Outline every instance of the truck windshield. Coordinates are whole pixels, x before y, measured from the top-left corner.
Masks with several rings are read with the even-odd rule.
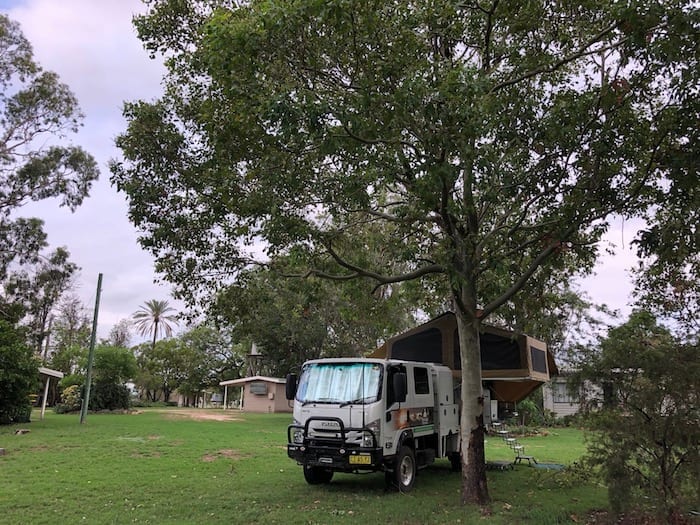
[[[315,403],[363,404],[377,401],[381,395],[382,369],[381,365],[374,363],[313,363],[305,366],[300,378],[296,399],[304,404]]]

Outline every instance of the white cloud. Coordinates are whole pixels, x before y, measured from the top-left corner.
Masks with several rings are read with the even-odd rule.
[[[611,227],[604,237],[602,247],[603,249],[607,248],[613,253],[609,254],[602,253],[592,275],[580,280],[581,287],[590,297],[593,302],[606,305],[611,308],[619,311],[624,321],[631,311],[633,284],[630,271],[637,263],[636,251],[632,243],[638,232],[644,225],[642,220],[626,221],[621,218],[614,218],[611,223]]]

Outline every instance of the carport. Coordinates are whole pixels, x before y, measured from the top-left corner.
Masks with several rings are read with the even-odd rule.
[[[43,421],[47,400],[51,378],[61,379],[65,376],[62,372],[43,367],[39,367],[38,370],[41,378],[45,378],[45,383],[44,392],[42,400],[41,413],[41,418]]]

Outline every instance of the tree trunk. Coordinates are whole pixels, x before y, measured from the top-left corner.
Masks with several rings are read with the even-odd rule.
[[[154,320],[153,331],[152,350],[154,350],[156,345],[158,328],[158,319]]]
[[[462,380],[461,387],[461,420],[460,425],[462,457],[462,504],[468,504],[487,505],[490,501],[487,484],[485,462],[483,406],[483,396],[481,374],[481,363],[479,333],[479,320],[474,313],[463,312],[456,308],[456,316],[461,355]]]

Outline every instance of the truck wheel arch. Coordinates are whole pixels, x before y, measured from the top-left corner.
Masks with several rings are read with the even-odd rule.
[[[402,446],[405,446],[411,449],[414,453],[416,452],[415,448],[415,442],[412,430],[407,430],[402,433],[399,438],[397,442],[396,450],[397,456]]]

